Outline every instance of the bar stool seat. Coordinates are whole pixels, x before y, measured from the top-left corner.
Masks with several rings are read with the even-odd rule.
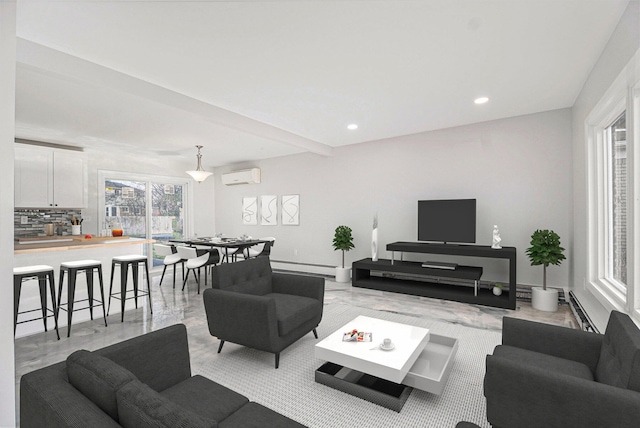
[[[18,323],[24,323],[42,319],[44,324],[44,331],[48,332],[47,321],[48,316],[52,316],[54,320],[57,339],[60,339],[57,320],[57,306],[55,296],[55,290],[54,271],[53,267],[46,265],[33,265],[13,268],[14,284],[14,336],[16,329]],[[37,309],[19,312],[19,303],[23,281],[37,278],[39,286],[42,316],[17,322],[18,315],[36,311]],[[46,282],[48,278],[51,297],[51,310],[47,305],[47,293]]]
[[[102,263],[98,260],[80,260],[64,262],[60,264],[58,303],[58,311],[61,309],[67,311],[68,323],[68,338],[70,335],[73,311],[89,309],[91,320],[93,320],[93,308],[97,306],[102,306],[105,328],[107,325],[106,314],[104,306],[104,290],[102,270]],[[85,272],[87,284],[88,299],[75,300],[76,282],[78,272]],[[64,276],[67,272],[68,278],[67,303],[63,304],[61,300]],[[94,288],[93,279],[95,271],[97,272],[99,281],[100,291],[100,300],[94,298]],[[82,308],[74,308],[74,303],[78,303],[88,301],[88,307]],[[66,310],[63,306],[67,306]]]
[[[111,298],[117,299],[121,300],[121,322],[124,321],[125,304],[128,299],[135,299],[135,307],[138,308],[138,297],[148,296],[149,305],[151,314],[153,315],[150,288],[150,280],[148,266],[148,261],[147,256],[135,254],[131,255],[116,256],[112,258],[112,264],[110,280],[109,303],[107,313],[109,314]],[[138,285],[138,271],[140,263],[143,263],[145,268],[147,287],[147,291],[139,290]],[[120,266],[120,292],[113,292],[113,280],[116,266]],[[133,290],[127,290],[128,268],[131,267],[133,279]],[[133,291],[133,296],[126,297],[127,291]]]

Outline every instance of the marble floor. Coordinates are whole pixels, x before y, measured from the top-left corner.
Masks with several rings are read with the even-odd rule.
[[[197,295],[195,283],[191,281],[184,293],[179,286],[173,290],[170,275],[159,288],[159,272],[152,275],[152,292],[153,316],[145,300],[141,302],[138,309],[126,312],[124,322],[120,322],[120,314],[108,317],[108,327],[104,326],[100,317],[95,320],[73,325],[70,338],[66,337],[66,327],[60,331],[61,340],[56,339],[55,331],[33,335],[15,340],[16,394],[19,400],[19,380],[22,375],[39,368],[64,360],[72,352],[79,349],[93,350],[173,324],[183,323],[187,326],[192,367],[217,357],[218,340],[209,334],[201,295]],[[335,303],[397,313],[421,318],[438,320],[483,329],[500,330],[502,317],[509,316],[577,328],[577,323],[568,305],[561,305],[556,313],[548,313],[534,310],[528,302],[518,302],[516,310],[507,310],[400,294],[353,288],[348,284],[337,283],[326,278],[325,305]],[[228,343],[225,348],[239,345]]]

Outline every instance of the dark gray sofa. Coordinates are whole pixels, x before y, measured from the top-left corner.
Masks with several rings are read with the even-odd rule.
[[[594,428],[614,427],[619,428],[640,426],[640,330],[627,315],[614,311],[611,315],[604,335],[506,317],[503,321],[502,345],[497,346],[492,355],[487,355],[484,389],[487,405],[487,419],[494,427],[509,428],[567,427]]]
[[[91,352],[82,350],[74,352],[64,361],[24,375],[20,383],[20,424],[21,428],[64,427],[136,427],[190,427],[303,427],[303,425],[260,405],[229,389],[201,376],[191,376],[188,344],[185,325],[178,324]]]
[[[205,290],[203,296],[209,330],[211,334],[221,340],[218,351],[220,352],[225,341],[234,343],[275,354],[275,367],[278,368],[280,352],[306,334],[312,331],[317,339],[316,328],[322,320],[324,292],[324,278],[272,272],[269,257],[259,257],[240,262],[220,264],[212,269],[212,288]]]

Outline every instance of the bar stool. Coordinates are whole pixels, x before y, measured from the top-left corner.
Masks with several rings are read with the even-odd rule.
[[[23,281],[34,279],[38,280],[39,286],[42,316],[27,320],[19,322],[24,323],[42,319],[44,324],[44,331],[48,332],[47,323],[47,317],[53,316],[57,338],[60,339],[57,320],[57,308],[55,296],[55,289],[54,272],[53,267],[46,265],[35,265],[29,266],[13,268],[14,284],[14,336],[16,331],[18,315],[35,311],[38,309],[19,312],[19,303]],[[51,296],[52,309],[47,308],[47,293],[46,282],[48,278]],[[48,315],[50,311],[52,315]]]
[[[147,257],[143,255],[125,255],[112,258],[109,297],[109,305],[106,313],[109,314],[111,297],[121,300],[121,321],[124,322],[125,301],[132,298],[135,299],[135,307],[138,308],[138,297],[148,296],[150,311],[153,315],[151,300],[150,287],[150,283]],[[140,264],[144,264],[146,275],[147,291],[138,291],[138,270]],[[126,297],[126,290],[129,265],[131,266],[133,281],[133,290],[134,296],[130,297]],[[114,275],[116,266],[120,266],[120,292],[112,293]]]
[[[94,260],[81,260],[61,263],[59,277],[58,306],[58,311],[61,309],[67,311],[68,317],[68,333],[67,337],[70,337],[70,333],[72,321],[72,317],[74,310],[78,310],[89,309],[91,320],[93,320],[93,310],[94,306],[102,306],[104,322],[106,327],[107,323],[104,305],[104,291],[102,271],[102,265],[100,261]],[[75,300],[76,282],[78,272],[84,272],[86,276],[88,297],[87,299]],[[68,276],[67,304],[61,304],[61,300],[64,277],[65,272]],[[101,301],[94,298],[94,291],[93,278],[96,271],[98,274]],[[74,303],[78,303],[88,301],[88,307],[78,309],[74,308]],[[66,305],[67,309],[62,307]]]

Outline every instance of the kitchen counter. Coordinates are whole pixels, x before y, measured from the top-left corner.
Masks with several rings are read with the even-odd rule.
[[[109,294],[112,258],[118,256],[150,254],[153,240],[127,237],[97,237],[84,240],[84,235],[67,235],[58,237],[53,236],[32,238],[18,238],[14,245],[14,267],[38,265],[47,265],[53,267],[56,287],[56,296],[60,293],[59,282],[60,265],[65,262],[90,259],[101,263],[103,272],[105,291],[105,303],[110,310],[109,323],[116,319],[120,322],[121,305],[119,301],[109,307]],[[40,306],[39,288],[36,281],[24,281],[20,298],[20,310],[39,310]],[[17,325],[16,338],[43,332],[43,323],[40,320]],[[86,300],[89,296],[85,274],[77,276],[76,287],[76,301]],[[105,328],[102,319],[102,308],[94,309],[94,323],[85,325],[85,335]],[[90,312],[86,310],[76,310],[73,316],[73,324],[90,321]],[[117,277],[113,285],[113,293],[120,292],[120,272],[117,268]],[[67,300],[68,280],[65,278],[61,299],[62,303]],[[134,299],[126,300],[125,311],[136,310]],[[60,328],[63,329],[67,324],[66,314],[58,319]],[[138,302],[139,311],[148,311],[148,305]],[[52,331],[53,319],[48,319],[49,333]],[[94,292],[99,290],[98,283],[94,280]],[[145,280],[143,273],[139,280],[141,285]],[[77,335],[82,334],[79,329],[75,331]],[[128,285],[132,287],[131,277]],[[19,320],[29,318],[25,315]],[[67,332],[60,331],[61,336]]]
[[[22,239],[14,244],[14,254],[28,254],[44,252],[63,251],[93,248],[120,246],[125,245],[142,244],[155,243],[153,239],[132,238],[127,236],[119,237],[94,237],[86,240],[83,235],[77,236],[68,235],[61,237],[43,237]]]

